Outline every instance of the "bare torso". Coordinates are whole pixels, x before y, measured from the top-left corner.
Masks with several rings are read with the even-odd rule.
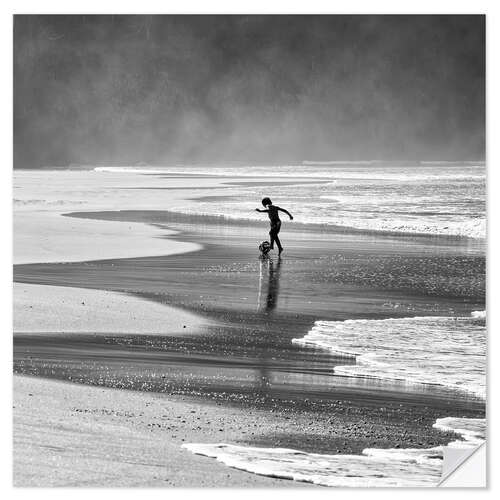
[[[268,208],[268,216],[272,224],[273,223],[280,222],[279,211],[279,207],[272,205],[268,205],[267,210]]]

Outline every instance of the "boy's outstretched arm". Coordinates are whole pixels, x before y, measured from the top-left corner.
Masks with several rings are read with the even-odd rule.
[[[277,208],[278,210],[283,212],[287,214],[289,216],[290,220],[293,220],[293,216],[285,209],[278,207]]]
[[[263,213],[266,213],[270,211],[267,209],[262,209],[256,208],[255,211]]]

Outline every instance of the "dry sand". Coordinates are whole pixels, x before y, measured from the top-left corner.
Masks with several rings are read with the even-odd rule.
[[[154,334],[197,333],[202,325],[210,324],[208,319],[202,319],[195,315],[169,306],[121,293],[87,289],[14,283],[14,334],[29,333],[107,333]]]
[[[164,238],[176,233],[145,224],[86,220],[65,217],[58,213],[25,213],[14,213],[14,264],[87,261],[105,259],[178,254],[198,250],[199,245]]]
[[[128,487],[172,486],[195,487],[233,487],[312,486],[291,481],[275,479],[239,471],[207,458],[194,455],[180,446],[185,442],[235,442],[241,435],[242,422],[250,423],[244,410],[210,405],[152,394],[95,387],[14,375],[14,485],[46,487],[59,486]],[[253,422],[259,422],[259,412],[254,411]]]
[[[71,219],[61,215],[76,210],[156,209],[176,206],[184,195],[195,195],[196,191],[174,191],[172,187],[191,188],[194,180],[182,178],[153,179],[146,175],[134,174],[98,173],[91,171],[38,171],[14,171],[14,265],[38,262],[71,262],[103,259],[176,254],[195,250],[200,247],[196,244],[164,239],[167,234],[171,236],[174,232],[143,224]],[[169,188],[169,191],[151,191],[146,194],[135,188],[152,185]],[[221,181],[196,179],[197,186],[217,186]]]

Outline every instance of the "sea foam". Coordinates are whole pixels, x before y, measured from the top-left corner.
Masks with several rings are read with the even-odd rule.
[[[309,453],[293,449],[252,447],[221,443],[217,444],[184,444],[183,447],[194,453],[214,458],[231,467],[262,475],[312,483],[325,486],[348,487],[436,487],[441,479],[444,446],[420,449],[410,448],[405,449],[395,448],[383,449],[367,448],[359,455],[340,454],[332,455]],[[445,418],[436,420],[435,427],[445,431],[455,431],[463,440],[452,441],[449,446],[465,449],[473,449],[485,440],[486,424],[484,419]]]
[[[470,317],[424,317],[394,318],[377,320],[317,321],[312,329],[303,338],[291,340],[296,344],[329,350],[338,356],[356,360],[356,364],[337,365],[334,369],[335,373],[355,377],[389,380],[394,383],[445,386],[454,390],[484,399],[486,390],[486,328],[484,311],[474,311]]]

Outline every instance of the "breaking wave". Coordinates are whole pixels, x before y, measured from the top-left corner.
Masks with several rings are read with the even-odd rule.
[[[376,320],[318,321],[304,338],[292,339],[294,343],[306,346],[327,349],[339,356],[356,360],[356,364],[348,364],[334,367],[335,373],[354,377],[373,378],[411,384],[428,384],[438,386],[445,386],[484,399],[486,391],[486,320],[485,311],[474,311],[470,317],[427,317],[395,318]]]

